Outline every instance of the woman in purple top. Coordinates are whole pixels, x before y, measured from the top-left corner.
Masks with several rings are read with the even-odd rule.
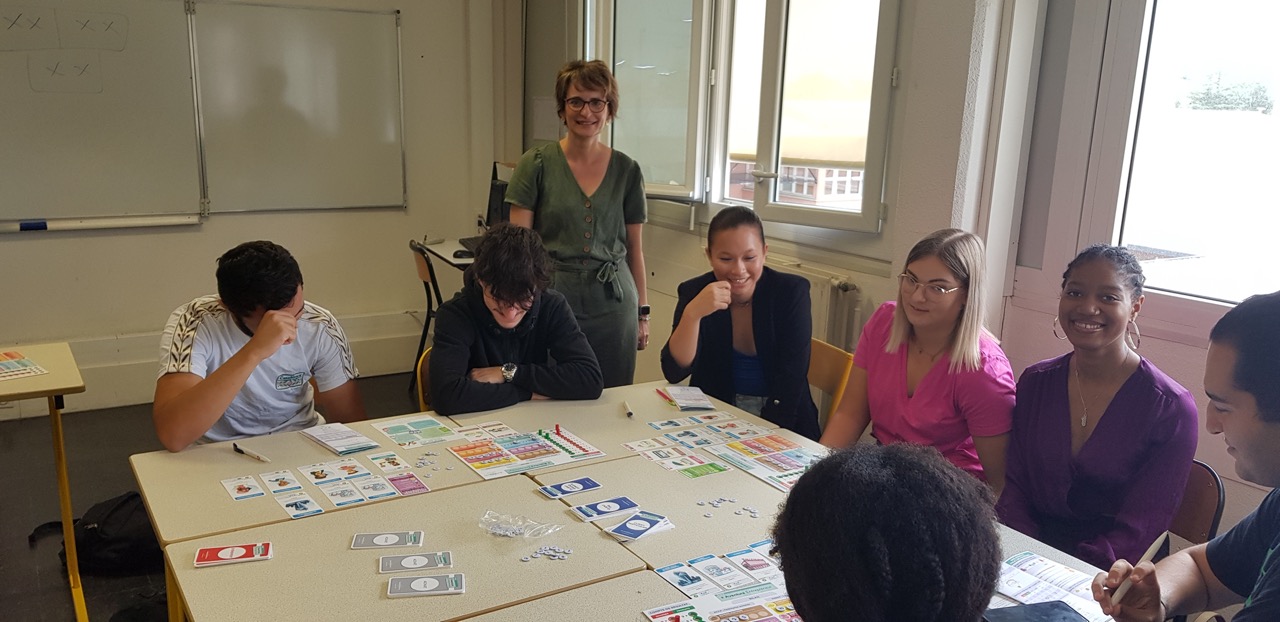
[[[996,510],[1004,524],[1104,569],[1121,557],[1135,563],[1149,545],[1167,528],[1181,500],[1198,439],[1197,405],[1188,391],[1135,352],[1140,342],[1136,319],[1144,299],[1142,289],[1145,279],[1134,255],[1124,248],[1096,244],[1082,251],[1065,270],[1056,323],[1073,346],[1073,352],[1029,366],[1018,381],[1005,487]]]

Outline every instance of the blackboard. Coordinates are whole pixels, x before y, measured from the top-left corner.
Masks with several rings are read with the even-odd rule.
[[[170,0],[36,0],[0,5],[0,107],[4,120],[0,133],[0,222],[89,218],[115,222],[120,218],[261,210],[404,206],[405,194],[400,84],[398,16],[394,13]]]

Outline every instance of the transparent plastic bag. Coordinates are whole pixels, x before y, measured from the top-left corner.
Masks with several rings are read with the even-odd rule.
[[[508,537],[514,537],[537,538],[554,533],[562,529],[564,525],[545,523],[540,523],[522,515],[516,516],[502,514],[489,510],[481,518],[478,526],[493,535]]]

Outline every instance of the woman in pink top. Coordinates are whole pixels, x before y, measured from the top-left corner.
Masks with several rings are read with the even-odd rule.
[[[901,275],[898,301],[883,303],[864,327],[857,346],[846,392],[820,440],[829,447],[846,447],[857,441],[870,423],[875,440],[883,444],[906,442],[932,446],[956,466],[988,482],[998,497],[1003,487],[1006,454],[1016,387],[1010,364],[997,342],[983,327],[984,251],[980,238],[958,229],[944,229],[928,236],[913,246]]]

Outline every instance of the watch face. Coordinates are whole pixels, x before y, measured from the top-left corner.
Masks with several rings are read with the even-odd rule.
[[[649,315],[651,310],[650,305],[641,305],[639,308],[639,315]]]

